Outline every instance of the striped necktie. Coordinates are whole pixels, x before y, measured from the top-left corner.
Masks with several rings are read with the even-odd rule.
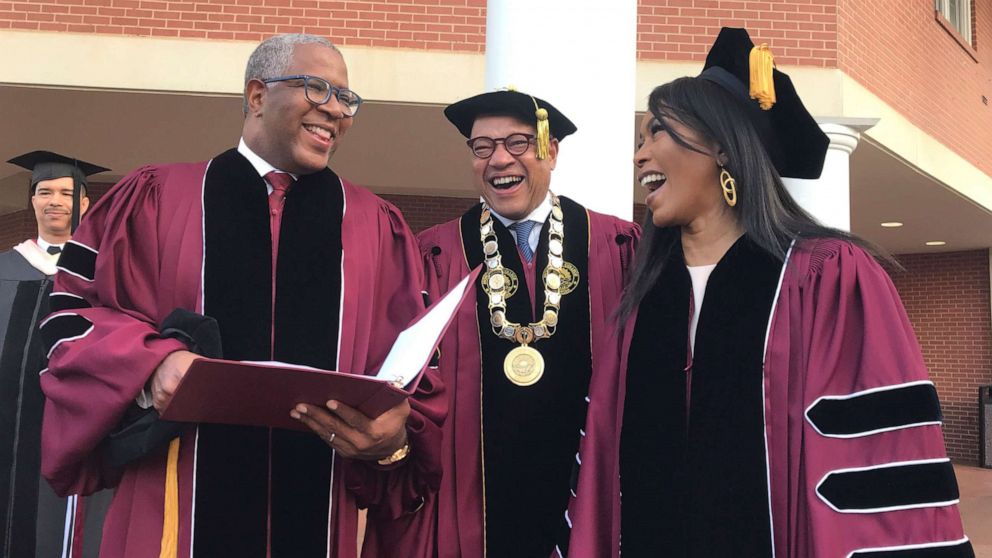
[[[534,227],[537,223],[532,220],[525,220],[510,225],[509,228],[515,232],[516,240],[517,245],[528,263],[532,261],[534,253],[530,246],[529,239],[531,233]]]

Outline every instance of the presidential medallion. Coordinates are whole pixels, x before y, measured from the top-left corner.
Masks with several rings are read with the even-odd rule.
[[[511,321],[506,314],[507,301],[519,288],[519,279],[514,272],[503,266],[491,211],[484,201],[480,221],[480,239],[487,271],[481,277],[480,284],[488,299],[488,307],[493,333],[498,337],[519,344],[507,354],[504,363],[505,376],[517,386],[529,386],[538,382],[544,373],[545,363],[540,353],[528,345],[554,335],[559,319],[560,304],[563,296],[575,289],[579,281],[578,268],[563,259],[564,247],[564,231],[563,214],[558,197],[551,194],[552,210],[549,218],[548,239],[548,264],[542,275],[545,299],[540,321],[533,323]]]
[[[572,292],[577,287],[580,280],[580,273],[576,266],[570,262],[562,261],[559,266],[554,266],[555,262],[551,262],[555,269],[546,268],[543,274],[543,279],[547,284],[550,274],[554,274],[558,277],[557,281],[559,285],[559,295],[566,295]]]
[[[544,370],[544,359],[538,351],[526,344],[515,348],[508,353],[504,362],[504,372],[508,379],[516,385],[523,387],[533,385],[542,377]]]
[[[513,296],[519,286],[519,279],[515,272],[508,268],[502,268],[500,269],[491,269],[483,274],[480,281],[484,292],[491,297],[495,296],[499,299],[498,303],[501,303]]]

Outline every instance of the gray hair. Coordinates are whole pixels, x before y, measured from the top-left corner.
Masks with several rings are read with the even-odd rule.
[[[271,37],[258,45],[249,58],[246,67],[243,94],[243,112],[247,115],[248,111],[247,84],[253,79],[265,79],[281,75],[289,64],[296,45],[305,44],[316,44],[324,46],[340,53],[337,47],[327,39],[319,36],[304,34],[285,34]]]

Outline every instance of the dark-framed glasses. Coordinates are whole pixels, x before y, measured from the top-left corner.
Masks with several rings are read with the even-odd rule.
[[[486,159],[492,156],[495,151],[497,144],[502,143],[507,152],[515,156],[523,155],[535,140],[535,136],[530,134],[518,133],[508,135],[504,138],[493,138],[482,136],[469,139],[466,143],[476,158]]]
[[[306,98],[311,103],[317,105],[327,104],[333,95],[342,107],[346,116],[351,117],[357,113],[363,101],[359,95],[350,89],[338,87],[333,85],[323,78],[309,75],[290,75],[264,79],[260,80],[266,84],[277,82],[298,82],[298,84],[288,84],[293,87],[303,87]]]

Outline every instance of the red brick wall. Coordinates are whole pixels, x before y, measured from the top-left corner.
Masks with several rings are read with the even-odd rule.
[[[371,46],[480,52],[484,51],[486,16],[486,0],[394,0],[362,1],[268,0],[0,0],[0,29],[11,29],[206,39],[259,41],[273,34],[303,32],[325,36],[341,45]]]
[[[32,210],[25,209],[17,212],[4,215],[0,218],[0,251],[6,251],[27,238],[34,238],[37,234],[36,222]]]
[[[974,49],[961,45],[953,35],[935,19],[933,0],[882,0],[867,2],[860,0],[838,0],[838,67],[867,88],[921,129],[946,145],[988,174],[992,174],[992,163],[987,156],[992,150],[992,108],[981,99],[992,97],[992,55],[988,48]],[[989,45],[988,38],[992,36],[992,3],[987,0],[973,0],[975,11],[973,34],[976,44]]]
[[[955,459],[970,462],[978,461],[978,442],[977,389],[979,385],[992,384],[992,321],[990,317],[990,283],[988,250],[976,251],[902,255],[897,257],[907,271],[892,273],[892,278],[902,299],[921,345],[926,363],[939,392],[945,417],[944,433],[949,455]]]
[[[327,36],[341,45],[351,45],[483,52],[485,42],[486,0],[388,0],[370,1],[264,0],[0,0],[0,28],[84,33],[257,41],[275,33],[304,32]],[[835,67],[837,0],[754,1],[698,0],[640,0],[638,10],[638,47],[640,59],[701,60],[720,26],[747,26],[758,39],[772,41],[781,63]]]
[[[633,217],[632,219],[635,223],[642,224],[646,215],[647,211],[646,205],[637,203],[635,202],[633,210]]]
[[[837,5],[839,0],[770,0],[756,1],[746,0],[638,0],[637,50],[639,60],[703,61],[710,45],[722,26],[746,27],[755,43],[769,42],[779,64],[805,65],[823,67],[835,67],[837,63]]]
[[[463,198],[397,195],[383,194],[382,197],[397,206],[402,212],[408,224],[414,232],[418,233],[436,224],[442,223],[458,217],[480,200],[476,198]]]

